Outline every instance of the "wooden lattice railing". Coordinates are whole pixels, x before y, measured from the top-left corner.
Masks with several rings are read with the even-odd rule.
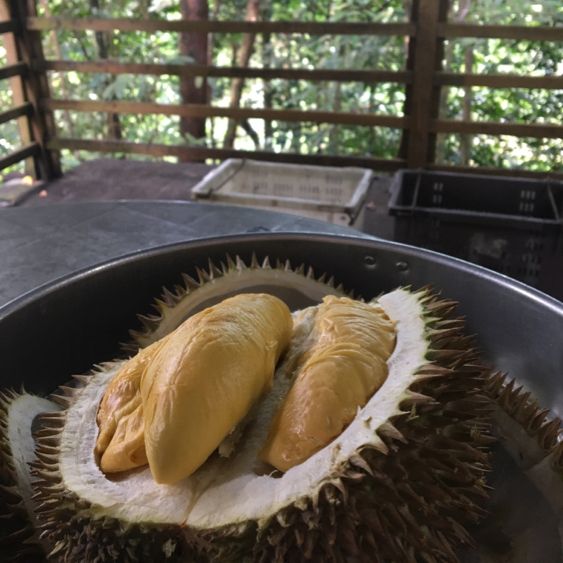
[[[446,38],[473,37],[524,40],[563,41],[563,28],[465,25],[446,22],[447,0],[419,0],[415,2],[411,21],[403,23],[351,23],[206,21],[202,22],[151,20],[37,17],[34,0],[0,0],[5,20],[0,22],[0,33],[13,37],[16,59],[0,70],[0,79],[18,78],[22,84],[16,106],[0,111],[0,123],[12,120],[26,120],[27,126],[20,127],[23,146],[15,152],[0,159],[0,170],[24,159],[34,158],[37,177],[51,178],[60,174],[59,153],[62,149],[161,156],[175,156],[185,159],[222,159],[235,156],[278,161],[338,165],[356,165],[389,171],[404,167],[500,174],[545,175],[526,171],[439,165],[435,163],[436,134],[441,133],[504,135],[543,138],[563,138],[563,127],[559,124],[529,124],[450,120],[438,119],[440,91],[445,86],[484,86],[492,88],[524,88],[563,89],[563,76],[525,76],[510,74],[457,74],[442,71],[443,43]],[[110,31],[237,33],[284,33],[318,35],[377,35],[409,37],[409,55],[404,71],[223,67],[189,64],[170,64],[126,63],[104,60],[82,62],[44,59],[41,32],[58,29],[73,30]],[[377,114],[295,110],[234,108],[192,104],[174,105],[145,102],[59,99],[51,96],[47,76],[52,71],[90,73],[245,78],[376,83],[397,83],[405,86],[406,98],[403,117]],[[141,143],[119,140],[76,139],[58,136],[54,124],[55,110],[125,114],[155,114],[188,117],[225,117],[235,119],[261,118],[267,121],[306,122],[393,128],[402,130],[401,148],[396,158],[387,159],[368,157],[296,154]]]

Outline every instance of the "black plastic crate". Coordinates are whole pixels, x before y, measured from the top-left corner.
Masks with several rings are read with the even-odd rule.
[[[394,239],[462,258],[508,275],[550,293],[563,300],[563,183],[541,180],[431,172],[404,169],[396,174],[392,182],[389,211],[395,218]]]

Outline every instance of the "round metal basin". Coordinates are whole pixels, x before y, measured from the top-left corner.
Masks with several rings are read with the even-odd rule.
[[[289,259],[295,267],[302,263],[312,266],[317,273],[326,272],[367,299],[399,285],[432,286],[446,297],[459,301],[459,312],[466,317],[469,332],[474,333],[485,358],[498,368],[506,371],[536,394],[542,404],[563,416],[563,303],[501,275],[439,254],[391,242],[333,235],[253,234],[215,238],[171,245],[133,254],[73,275],[31,292],[0,310],[0,351],[2,359],[2,386],[24,385],[29,390],[47,392],[67,380],[70,375],[88,370],[92,364],[110,359],[119,353],[119,343],[128,340],[128,329],[138,326],[136,314],[148,312],[154,297],[160,295],[162,287],[180,283],[182,272],[194,272],[196,267],[206,267],[209,259],[219,262],[228,254],[249,260],[253,252],[260,258]]]
[[[430,285],[445,297],[459,301],[459,313],[466,317],[469,332],[474,333],[485,359],[499,369],[504,370],[534,393],[543,406],[563,416],[563,303],[508,278],[452,258],[396,243],[344,236],[301,234],[253,234],[217,238],[170,245],[130,255],[75,274],[32,292],[0,309],[0,352],[2,360],[0,387],[24,387],[29,391],[48,394],[74,374],[87,372],[93,364],[112,359],[120,354],[120,343],[128,340],[128,329],[139,327],[136,314],[150,312],[151,305],[163,288],[181,283],[181,272],[194,274],[196,267],[207,268],[209,259],[219,264],[228,254],[249,261],[254,252],[260,258],[290,260],[294,267],[304,263],[318,274],[327,273],[366,299],[399,286],[411,285],[415,288]],[[518,563],[526,561],[561,562],[561,538],[559,518],[552,512],[546,499],[535,489],[502,448],[497,448],[493,456],[493,471],[489,479],[494,492],[488,508],[490,515],[475,532],[477,549],[459,555],[462,562],[499,561]],[[308,304],[306,296],[287,291],[283,296],[296,308]]]

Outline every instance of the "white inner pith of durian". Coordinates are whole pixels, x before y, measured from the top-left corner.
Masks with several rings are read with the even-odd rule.
[[[18,396],[10,403],[7,420],[7,436],[11,450],[11,456],[16,474],[17,487],[29,514],[33,513],[31,502],[32,490],[29,464],[35,461],[35,444],[32,432],[34,418],[42,413],[60,411],[58,405],[46,399],[30,394],[25,393]]]
[[[61,436],[60,472],[65,486],[79,497],[93,504],[95,512],[133,522],[177,523],[200,529],[214,528],[252,520],[263,522],[284,507],[315,496],[324,484],[335,479],[339,469],[355,453],[367,445],[379,447],[382,451],[386,448],[376,432],[381,425],[401,412],[399,405],[408,394],[407,390],[417,378],[416,372],[424,363],[428,345],[425,336],[425,324],[419,295],[399,289],[381,297],[378,302],[396,324],[397,336],[395,349],[388,361],[389,372],[386,381],[338,438],[304,462],[292,468],[280,477],[255,474],[257,455],[265,440],[271,420],[279,402],[287,392],[291,382],[284,371],[300,346],[304,346],[308,323],[312,323],[315,309],[308,309],[296,314],[296,321],[302,332],[301,339],[292,344],[292,352],[278,370],[272,390],[258,406],[255,420],[245,432],[232,457],[225,459],[213,455],[195,474],[174,485],[157,485],[147,467],[111,481],[100,471],[93,454],[98,429],[95,420],[97,409],[106,386],[120,365],[94,376],[94,381],[83,390],[67,413],[67,422]]]

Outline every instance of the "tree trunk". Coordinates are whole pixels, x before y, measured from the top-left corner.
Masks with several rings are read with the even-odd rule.
[[[62,52],[56,29],[51,31],[48,37],[52,43],[55,56],[58,60],[62,60],[64,58]],[[69,111],[64,109],[63,113],[64,119],[68,133],[70,137],[76,137],[74,130],[74,125]],[[70,98],[68,85],[67,82],[67,75],[62,72],[60,76],[62,97],[66,99]],[[52,17],[48,0],[40,0],[40,5],[46,17]]]
[[[335,124],[330,127],[329,133],[328,154],[338,154],[340,141],[341,125]],[[335,82],[334,87],[334,92],[332,110],[335,113],[339,113],[342,108],[342,82]],[[338,46],[338,56],[340,61],[346,63],[346,53],[345,44],[340,42]]]
[[[468,15],[471,8],[471,0],[460,0],[457,10],[449,19],[455,23],[463,23]],[[444,85],[441,90],[438,117],[441,119],[447,118],[449,87]],[[446,143],[445,135],[439,133],[437,144],[435,162],[442,163],[445,161]],[[451,65],[453,57],[453,41],[449,41],[445,46],[444,65],[444,69],[446,72],[451,70]]]
[[[469,134],[461,134],[460,147],[462,165],[468,165],[471,158],[471,154],[472,136]],[[463,110],[463,121],[471,121],[472,99],[472,87],[467,85],[464,91]],[[472,73],[473,65],[473,45],[468,45],[465,50],[465,73],[467,74]]]
[[[122,132],[119,114],[115,113],[107,113],[107,133],[109,139],[122,139]],[[109,59],[109,42],[108,33],[97,31],[95,33],[95,37],[99,59]],[[100,0],[90,0],[90,6],[91,10],[99,13],[101,8],[100,4]],[[106,86],[110,83],[108,79]],[[111,99],[116,99],[113,95]]]
[[[182,55],[190,58],[194,64],[206,65],[208,60],[208,38],[207,33],[182,33],[180,39],[180,51]],[[182,77],[180,83],[180,91],[183,104],[207,104],[207,79],[200,77]],[[209,16],[209,9],[207,0],[181,0],[180,5],[183,19],[189,21],[206,21]],[[206,129],[205,118],[181,118],[180,129],[182,135],[202,140],[206,135]]]
[[[239,66],[245,68],[247,67],[254,48],[255,34],[244,34],[242,43],[238,52],[237,61]],[[243,78],[234,78],[231,83],[230,96],[230,108],[239,108],[244,82]],[[234,119],[229,120],[224,140],[224,148],[233,148],[238,121]],[[259,8],[260,0],[247,0],[246,14],[245,21],[257,21],[259,18]]]
[[[264,33],[262,37],[262,49],[261,53],[262,57],[262,65],[265,69],[271,67],[272,61],[272,48],[271,33]],[[267,79],[263,79],[263,102],[264,108],[268,110],[273,108],[273,99],[274,95],[271,81]],[[271,120],[265,120],[264,125],[264,148],[267,150],[271,150],[273,145],[273,126]],[[271,11],[272,13],[270,2],[267,2],[263,9],[263,16],[266,21],[271,20]]]

